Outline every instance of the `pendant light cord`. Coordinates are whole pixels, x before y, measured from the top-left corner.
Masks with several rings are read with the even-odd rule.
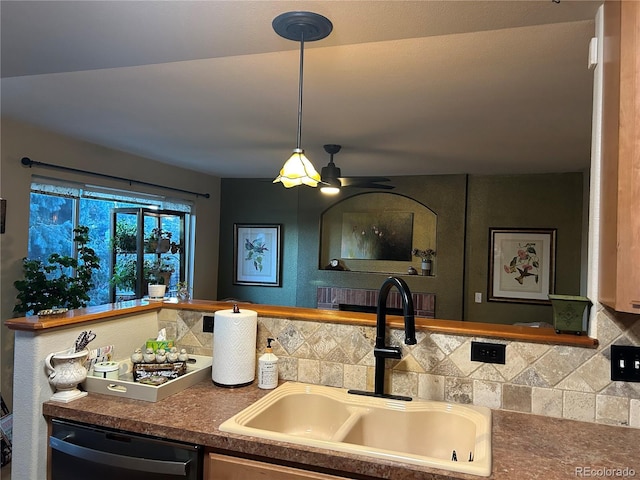
[[[303,76],[304,54],[304,34],[305,33],[301,32],[300,45],[300,55],[299,86],[298,111],[298,125],[296,149],[301,149],[302,116],[302,109],[303,87]]]

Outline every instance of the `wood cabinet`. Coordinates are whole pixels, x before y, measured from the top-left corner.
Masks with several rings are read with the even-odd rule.
[[[603,88],[601,200],[599,284],[599,302],[619,312],[640,313],[640,205],[640,2],[618,1],[608,1],[604,3]]]
[[[240,458],[209,452],[205,458],[204,475],[204,480],[324,480],[344,480],[348,477],[341,477],[320,473],[248,459]]]

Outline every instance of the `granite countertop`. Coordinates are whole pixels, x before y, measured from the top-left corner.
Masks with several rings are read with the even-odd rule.
[[[484,477],[456,473],[309,447],[238,435],[219,431],[218,427],[224,421],[269,392],[258,389],[256,385],[235,389],[215,387],[210,380],[205,380],[189,388],[158,402],[147,402],[94,393],[66,404],[51,401],[43,403],[43,414],[47,417],[55,417],[199,444],[226,452],[260,457],[267,460],[303,465],[310,469],[339,472],[346,477],[365,477],[402,480],[417,479],[452,479],[477,480]],[[640,457],[637,452],[640,441],[640,429],[595,424],[498,410],[493,410],[493,464],[492,479],[566,479],[580,477],[623,477],[616,469],[628,469],[640,477]]]

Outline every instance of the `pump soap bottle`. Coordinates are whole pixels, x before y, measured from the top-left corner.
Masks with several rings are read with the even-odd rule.
[[[259,357],[258,387],[262,389],[273,389],[277,387],[278,383],[278,357],[272,353],[271,343],[275,340],[272,338],[267,338],[267,346],[263,355]]]

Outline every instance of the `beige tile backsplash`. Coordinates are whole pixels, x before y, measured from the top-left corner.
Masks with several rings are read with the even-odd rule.
[[[615,316],[602,308],[596,314],[592,330],[601,343],[597,349],[528,343],[417,331],[417,346],[404,346],[402,330],[390,330],[387,335],[388,343],[401,346],[403,354],[402,360],[387,360],[387,392],[425,399],[442,400],[579,420],[640,428],[640,383],[614,382],[610,380],[610,344],[640,345],[640,320],[635,316]],[[281,379],[356,389],[373,389],[375,327],[367,327],[259,317],[257,353],[261,353],[268,337],[276,338],[273,351],[279,358],[279,374]],[[202,312],[163,310],[160,317],[162,327],[192,354],[212,355],[212,334],[202,332]],[[506,344],[506,365],[478,363],[470,360],[471,340]]]

